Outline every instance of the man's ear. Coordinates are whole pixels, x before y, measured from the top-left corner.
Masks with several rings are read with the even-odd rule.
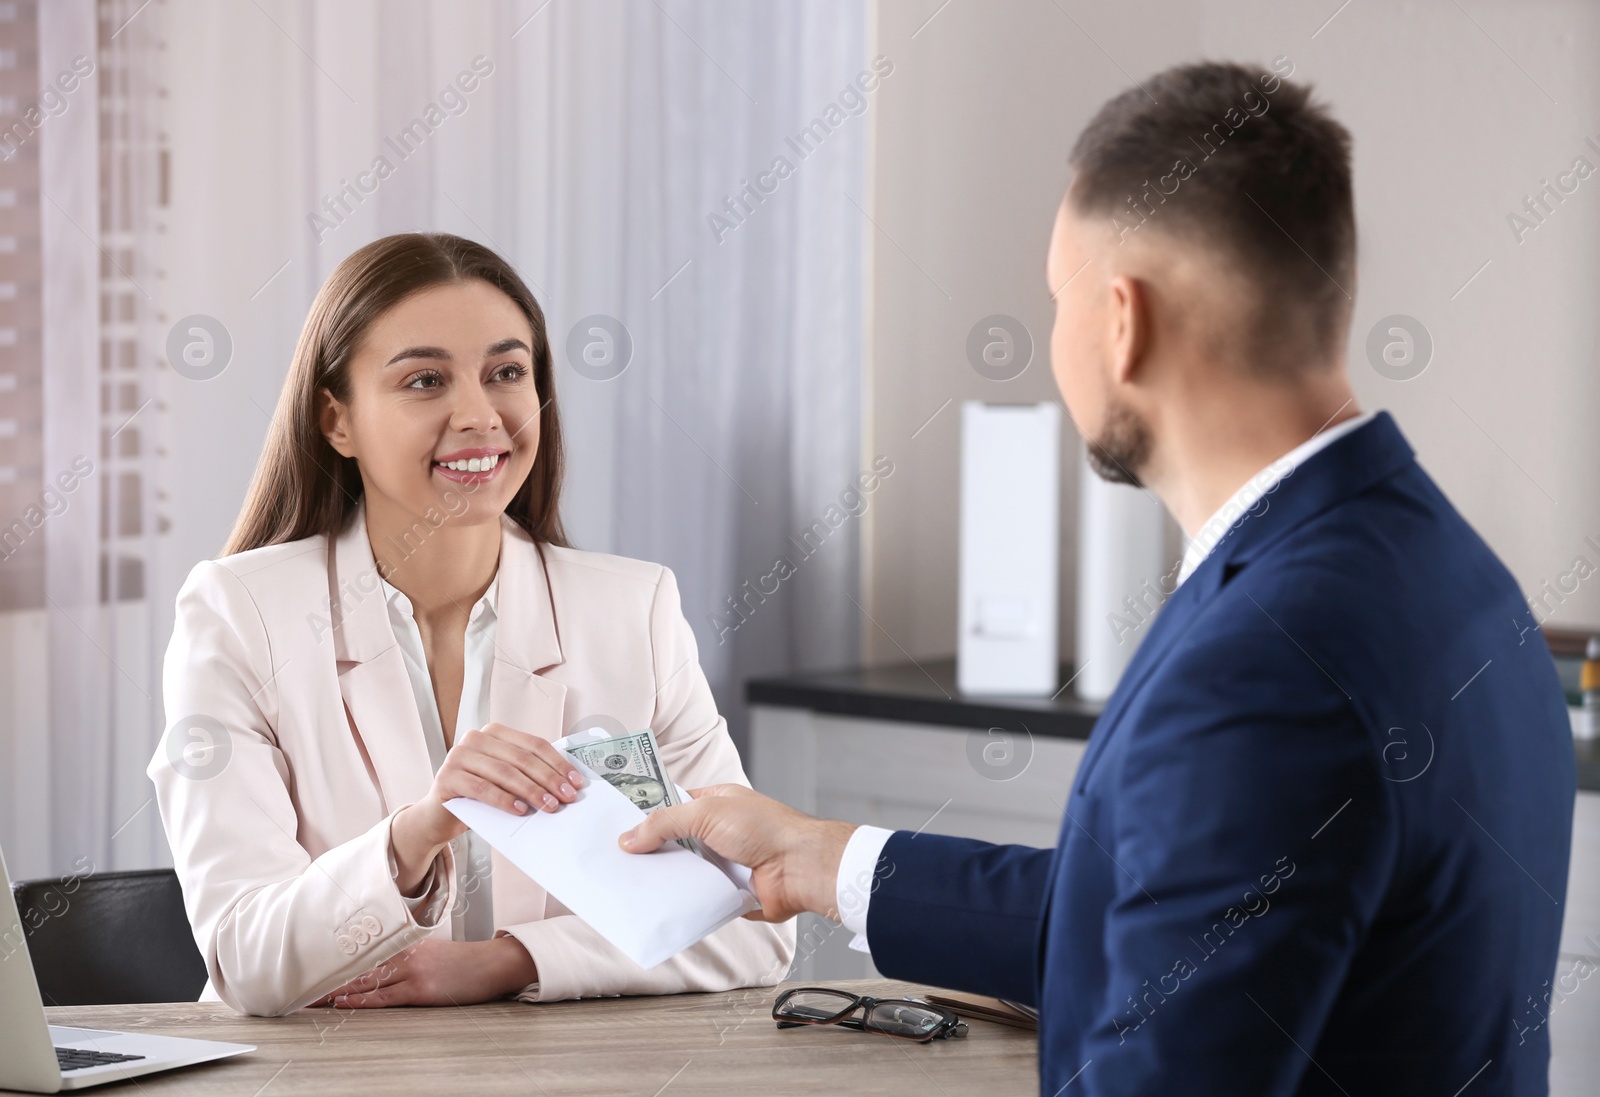
[[[1137,278],[1122,273],[1111,279],[1107,289],[1110,297],[1108,345],[1109,349],[1109,381],[1115,385],[1125,385],[1134,381],[1140,368],[1149,337],[1149,303],[1143,283]]]
[[[348,409],[334,397],[326,387],[317,388],[316,396],[318,407],[319,427],[331,446],[341,455],[347,457],[355,456],[348,427]]]

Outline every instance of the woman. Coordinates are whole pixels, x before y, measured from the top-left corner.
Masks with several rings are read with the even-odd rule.
[[[671,571],[658,565],[570,548],[558,512],[563,449],[543,312],[516,273],[489,249],[448,234],[402,234],[355,251],[331,275],[312,305],[245,505],[221,558],[196,565],[181,590],[163,677],[170,732],[149,766],[193,929],[211,975],[206,994],[248,1014],[278,1015],[312,1004],[359,1006],[462,1004],[513,994],[526,1001],[719,989],[778,982],[794,954],[794,928],[738,920],[658,967],[642,970],[458,822],[442,804],[463,795],[515,812],[553,811],[574,799],[583,780],[550,741],[581,728],[655,729],[666,771],[685,788],[747,779],[704,677]]]

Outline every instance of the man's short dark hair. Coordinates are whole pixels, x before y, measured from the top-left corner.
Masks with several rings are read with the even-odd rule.
[[[1355,253],[1349,132],[1311,97],[1311,88],[1286,80],[1294,64],[1281,57],[1269,68],[1217,62],[1169,68],[1105,103],[1077,139],[1069,159],[1075,173],[1068,200],[1078,216],[1109,216],[1120,241],[1152,228],[1220,250],[1263,291],[1257,331],[1262,348],[1289,351],[1309,337],[1316,351],[1331,352],[1342,340],[1350,313]]]

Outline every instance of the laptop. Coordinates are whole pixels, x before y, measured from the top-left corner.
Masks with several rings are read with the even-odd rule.
[[[0,971],[0,1089],[50,1093],[80,1089],[254,1051],[255,1046],[223,1042],[48,1025],[11,884],[0,852]]]

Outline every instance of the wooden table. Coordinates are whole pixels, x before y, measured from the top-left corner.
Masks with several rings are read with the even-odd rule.
[[[1028,1031],[970,1019],[968,1037],[922,1044],[825,1026],[778,1030],[769,1014],[779,988],[755,988],[727,993],[591,1000],[534,1005],[504,1001],[467,1007],[358,1010],[306,1009],[283,1018],[248,1018],[218,1003],[112,1006],[50,1007],[50,1023],[252,1043],[256,1053],[88,1091],[109,1093],[289,1097],[296,1094],[406,1094],[622,1095],[637,1097],[773,1094],[1011,1095],[1037,1092],[1036,1037]],[[880,979],[830,984],[877,996],[922,995],[929,989]]]

